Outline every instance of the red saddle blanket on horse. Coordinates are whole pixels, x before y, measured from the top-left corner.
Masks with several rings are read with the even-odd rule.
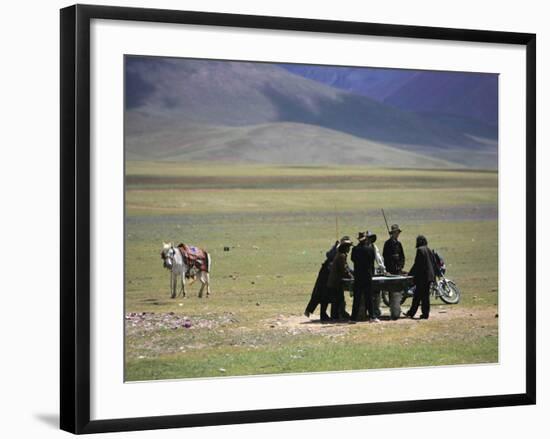
[[[188,245],[182,243],[178,245],[178,247],[184,259],[185,263],[189,268],[193,267],[201,271],[209,272],[208,255],[204,250],[197,247]]]

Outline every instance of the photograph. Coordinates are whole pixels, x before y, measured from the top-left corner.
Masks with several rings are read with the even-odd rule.
[[[124,312],[124,374],[125,382],[179,379],[310,373],[499,363],[498,213],[499,75],[493,72],[438,71],[391,68],[166,57],[128,54],[124,56]]]

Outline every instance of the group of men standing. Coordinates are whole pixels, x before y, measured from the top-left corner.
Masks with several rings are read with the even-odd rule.
[[[320,305],[320,322],[329,322],[335,320],[345,320],[358,321],[367,319],[371,322],[379,322],[380,312],[380,291],[374,291],[372,279],[375,273],[375,263],[378,267],[378,272],[382,274],[400,275],[404,274],[405,256],[399,237],[401,230],[395,223],[389,231],[390,237],[384,244],[382,257],[375,244],[377,236],[369,231],[359,232],[357,237],[358,243],[354,246],[348,235],[338,240],[326,254],[326,258],[321,267],[309,302],[304,313],[308,317]],[[422,235],[418,235],[416,243],[417,250],[414,263],[408,275],[413,277],[416,285],[416,290],[411,307],[405,316],[413,318],[421,304],[421,319],[428,319],[430,310],[430,283],[435,281],[435,263],[432,251],[427,246],[427,239]],[[402,292],[390,292],[390,319],[395,320],[400,317]],[[353,280],[353,302],[351,314],[347,313],[344,292],[346,282]],[[346,260],[351,249],[352,271]],[[327,312],[329,303],[331,305],[330,316]]]

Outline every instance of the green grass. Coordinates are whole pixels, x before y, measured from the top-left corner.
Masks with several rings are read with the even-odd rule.
[[[361,167],[289,167],[254,165],[211,166],[194,163],[131,162],[127,164],[126,259],[125,304],[126,312],[174,313],[187,316],[192,322],[208,319],[215,323],[212,328],[128,330],[126,340],[126,380],[136,380],[317,371],[491,362],[498,361],[497,340],[498,272],[497,173],[489,172],[372,169]],[[432,248],[440,249],[448,262],[448,276],[459,284],[464,296],[459,306],[434,308],[434,318],[426,322],[385,322],[379,325],[347,325],[318,330],[319,325],[288,326],[288,318],[297,319],[305,307],[325,252],[335,239],[335,218],[338,211],[339,234],[353,235],[367,228],[376,231],[380,248],[387,233],[379,210],[383,206],[391,221],[400,223],[408,270],[412,262],[416,234],[425,233]],[[206,248],[212,255],[212,298],[197,299],[197,285],[192,285],[190,298],[171,300],[168,291],[168,274],[162,267],[159,253],[162,241],[187,242]],[[221,321],[230,312],[235,321]],[[411,327],[415,336],[405,344]],[[272,323],[279,317],[283,323],[280,327]],[[208,176],[218,178],[210,183]]]
[[[366,343],[347,343],[343,340],[327,343],[323,341],[298,344],[290,341],[283,346],[275,346],[270,349],[255,350],[235,349],[220,349],[174,355],[166,355],[161,357],[130,362],[127,371],[128,376],[137,377],[141,380],[168,379],[187,377],[201,377],[333,371],[373,369],[482,363],[493,361],[498,356],[496,337],[488,336],[473,343],[455,339],[452,344],[442,339],[412,344],[404,346],[400,343],[388,343],[384,346],[373,346]]]

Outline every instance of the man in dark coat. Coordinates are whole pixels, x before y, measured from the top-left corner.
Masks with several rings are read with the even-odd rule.
[[[343,278],[352,278],[351,271],[347,264],[347,254],[349,253],[352,243],[348,236],[340,242],[337,248],[337,253],[331,266],[327,282],[327,297],[321,299],[321,310],[326,309],[327,303],[331,302],[331,319],[340,320],[349,318],[349,314],[346,313],[345,309],[344,286]]]
[[[359,243],[352,249],[351,258],[354,264],[354,291],[351,320],[356,321],[363,321],[367,319],[367,310],[372,321],[380,321],[374,315],[374,305],[372,293],[372,277],[374,273],[375,250],[373,245],[369,242],[367,233],[359,231],[358,238]]]
[[[435,281],[435,259],[432,250],[427,247],[427,239],[422,235],[418,235],[416,243],[416,255],[414,263],[408,274],[414,277],[416,288],[411,307],[405,315],[413,319],[418,309],[419,305],[421,306],[421,319],[428,319],[430,311],[430,284]]]
[[[392,274],[401,274],[405,264],[405,257],[402,245],[398,240],[401,230],[397,224],[392,224],[390,232],[390,238],[385,242],[383,250],[383,257],[386,268],[387,271]]]
[[[405,256],[401,242],[398,240],[401,230],[397,224],[392,224],[390,232],[390,238],[385,242],[383,250],[383,256],[386,269],[390,274],[401,274],[405,264]],[[401,301],[403,293],[402,291],[394,291],[389,292],[390,308],[390,318],[394,320],[398,319],[401,314]]]
[[[337,252],[337,247],[340,242],[338,239],[333,246],[326,253],[326,259],[322,264],[317,277],[311,296],[310,300],[306,307],[304,314],[307,318],[314,312],[316,308],[321,302],[321,297],[326,296],[327,283],[331,265]],[[329,316],[326,312],[326,308],[321,307],[321,320],[328,320]],[[345,237],[341,239],[347,238]]]

